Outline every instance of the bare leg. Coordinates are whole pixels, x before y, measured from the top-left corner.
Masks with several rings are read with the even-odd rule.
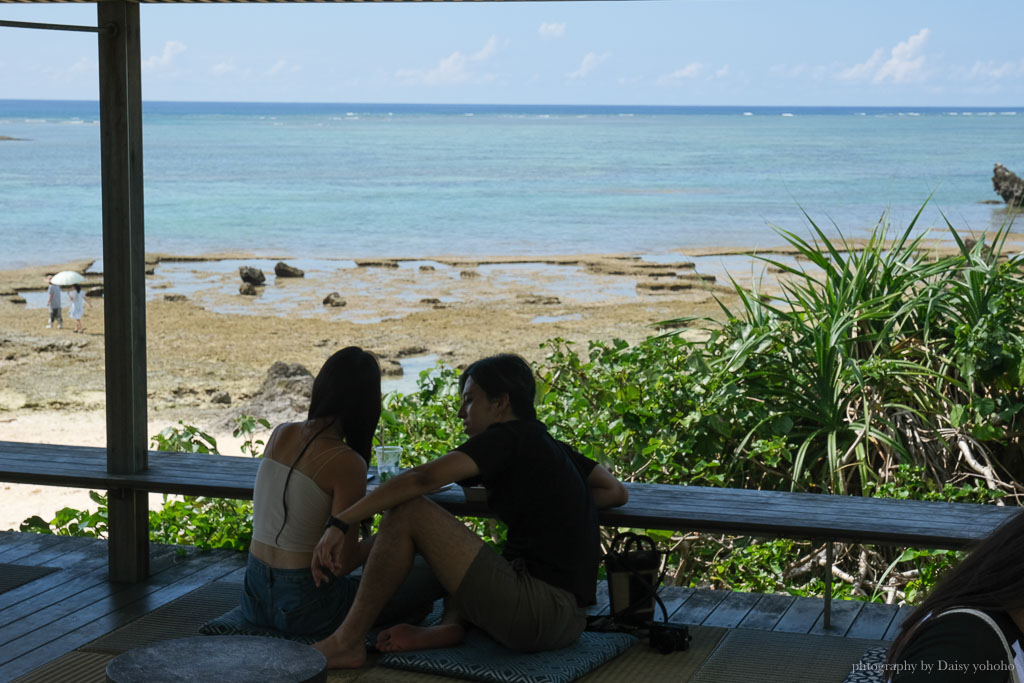
[[[461,642],[465,634],[465,628],[456,609],[450,605],[450,601],[446,600],[444,614],[441,624],[430,627],[424,627],[408,624],[398,624],[379,633],[376,644],[377,649],[384,652],[393,652],[446,647],[454,646]]]
[[[415,553],[419,550],[446,591],[453,594],[483,544],[482,540],[454,517],[426,498],[418,498],[402,504],[385,513],[377,537],[366,564],[355,600],[344,621],[331,636],[313,645],[326,656],[328,668],[358,668],[365,663],[366,655],[364,639],[384,605],[408,574]]]

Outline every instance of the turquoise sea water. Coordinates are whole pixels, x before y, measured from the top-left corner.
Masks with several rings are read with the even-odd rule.
[[[989,229],[1005,220],[1005,208],[981,202],[998,198],[991,188],[992,164],[1000,162],[1024,176],[1024,109],[916,108],[634,107],[348,104],[154,103],[144,104],[144,158],[147,250],[192,255],[230,250],[296,258],[631,252],[652,254],[697,247],[779,244],[772,223],[808,235],[800,206],[824,227],[834,222],[849,236],[863,235],[888,208],[896,225],[904,225],[934,192],[923,226],[941,225],[940,208],[957,228]],[[0,100],[0,135],[19,139],[0,142],[0,268],[101,257],[99,138],[97,103]]]

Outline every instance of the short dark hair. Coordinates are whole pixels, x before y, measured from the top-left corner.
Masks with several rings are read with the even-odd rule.
[[[508,396],[511,410],[518,419],[536,419],[536,410],[534,404],[536,385],[532,369],[522,357],[514,354],[500,354],[481,359],[471,364],[461,375],[459,381],[460,394],[464,389],[465,383],[471,377],[490,400],[495,400],[504,395]]]

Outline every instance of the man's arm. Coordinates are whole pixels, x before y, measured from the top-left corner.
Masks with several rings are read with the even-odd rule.
[[[475,476],[480,473],[476,463],[467,455],[459,451],[453,451],[442,457],[406,471],[390,479],[334,517],[350,526],[350,533],[355,533],[359,521],[435,490],[446,484]],[[342,542],[346,535],[333,525],[325,530],[313,553],[312,568],[314,580],[318,586],[328,578],[323,569],[329,569],[336,574],[346,567],[341,558]]]
[[[590,488],[591,494],[596,508],[601,509],[620,506],[628,502],[628,492],[624,485],[605,468],[598,463],[593,469],[587,479],[587,483]]]

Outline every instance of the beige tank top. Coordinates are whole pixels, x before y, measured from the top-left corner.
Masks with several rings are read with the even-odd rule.
[[[331,510],[332,497],[318,486],[313,479],[296,469],[289,480],[286,495],[288,515],[286,521],[282,501],[282,494],[290,467],[269,458],[264,458],[261,462],[254,487],[254,506],[253,539],[269,546],[289,551],[311,552],[321,537]]]

